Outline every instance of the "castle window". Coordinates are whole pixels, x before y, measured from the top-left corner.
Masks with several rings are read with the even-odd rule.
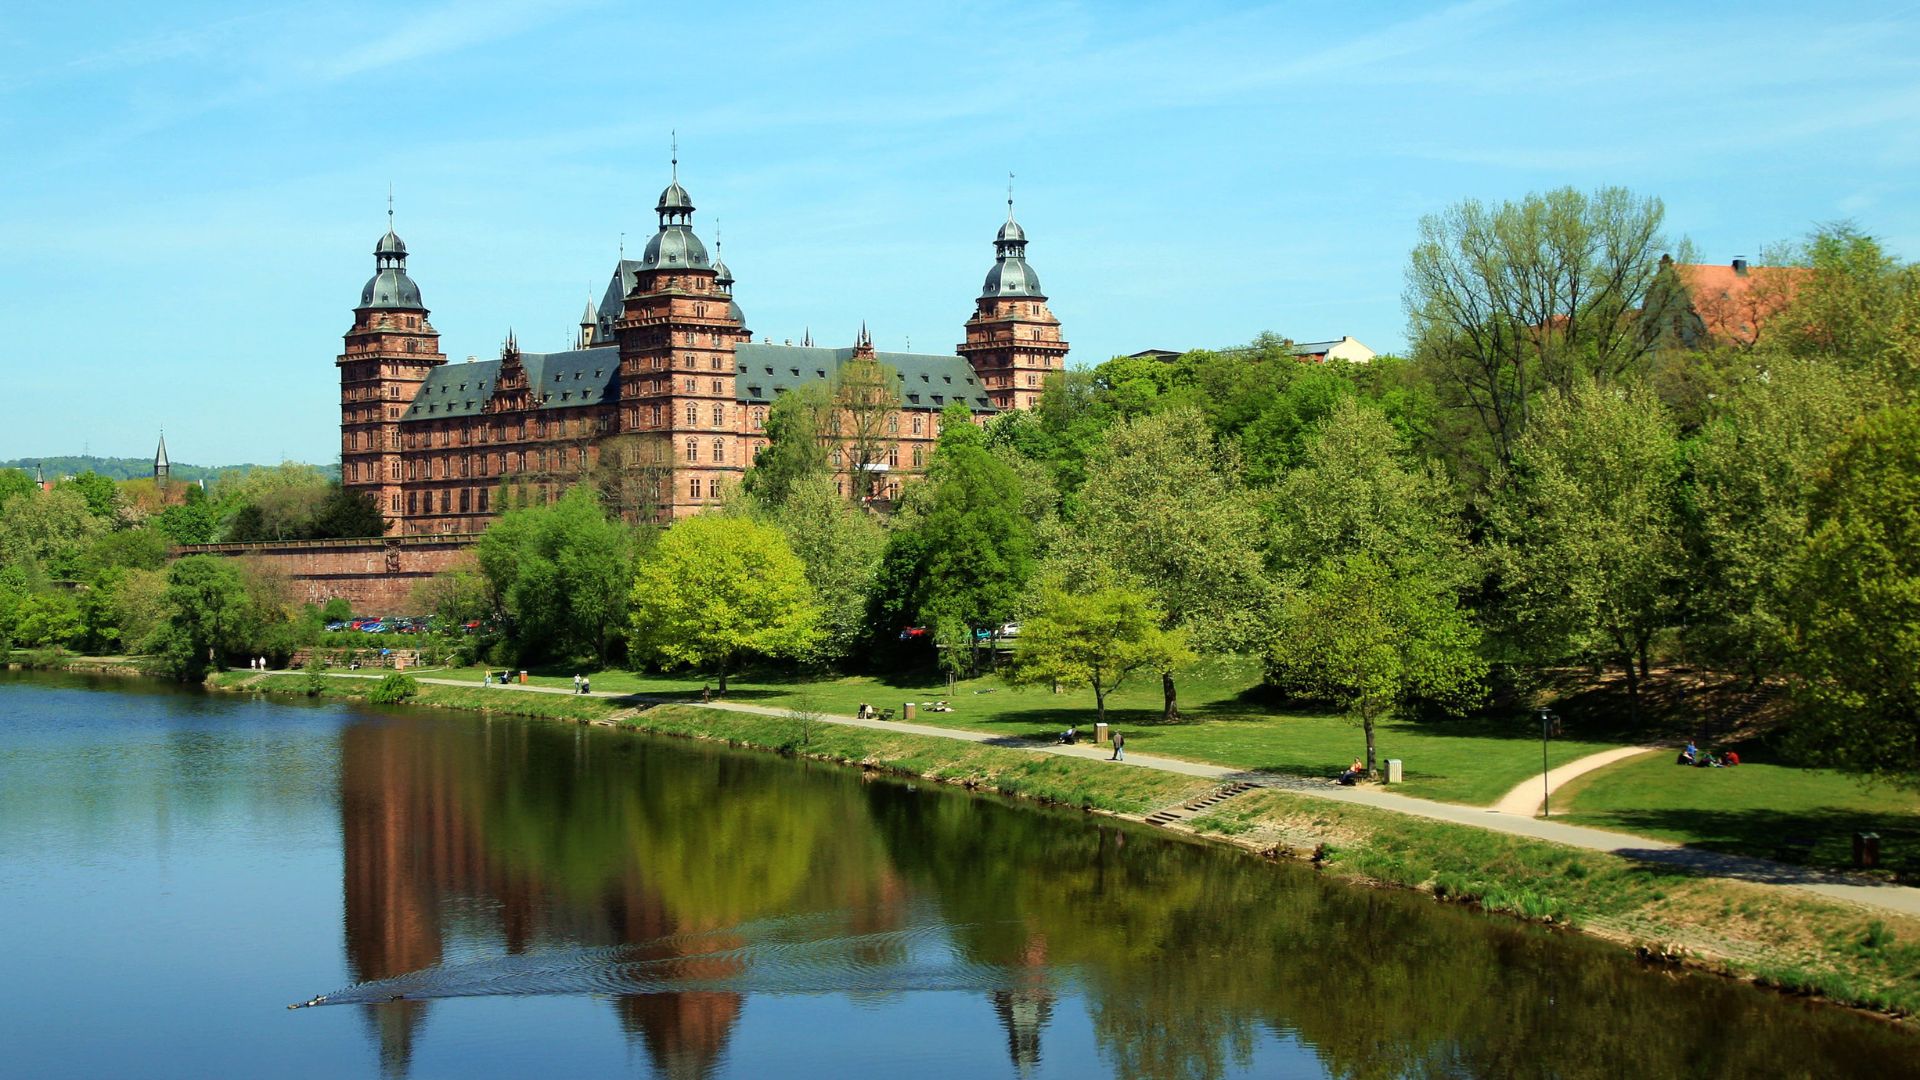
[[[719,493],[720,481],[718,477],[709,478],[708,485],[708,493],[710,498],[719,498]]]
[[[698,424],[698,408],[696,403],[688,403],[686,407],[686,423],[691,426]]]
[[[710,358],[710,366],[712,370],[723,370],[723,361],[722,357],[716,354]]]
[[[390,495],[390,507],[391,511],[397,514],[400,510],[401,502],[401,496],[397,493]]]
[[[697,383],[695,379],[688,377],[685,381],[685,393],[692,394],[697,392]]]
[[[471,508],[471,489],[462,488],[459,494],[459,508],[461,512],[468,512]]]
[[[923,417],[917,414],[912,419],[911,428],[913,434],[918,435],[923,434]]]
[[[409,460],[406,464],[406,478],[409,482],[415,479],[415,461]]]
[[[715,404],[713,408],[713,422],[715,426],[723,426],[725,422],[725,406],[720,404]]]
[[[686,459],[689,463],[697,462],[698,458],[698,443],[696,439],[688,438],[685,445]]]
[[[407,492],[407,512],[409,516],[418,514],[417,492]]]
[[[440,511],[442,514],[451,512],[451,491],[443,489],[440,493]]]
[[[917,446],[912,450],[912,461],[913,465],[916,469],[924,466],[924,448]]]
[[[690,478],[689,485],[689,496],[696,499],[700,497],[701,491],[701,483],[698,477]]]
[[[752,419],[753,425],[756,430],[764,428],[765,410],[757,408],[752,411]]]
[[[717,379],[710,380],[711,386],[711,392],[715,394],[719,394],[723,393],[723,385],[721,380]]]
[[[484,487],[478,490],[478,510],[481,512],[488,512],[490,508],[490,491]]]
[[[898,468],[899,464],[899,455],[898,446],[889,448],[888,453],[888,464],[890,468]]]
[[[832,460],[833,466],[837,469],[843,466],[844,459],[842,450],[837,448],[832,451]]]
[[[714,463],[721,463],[725,461],[724,448],[724,441],[717,439],[712,441],[712,459]]]
[[[390,463],[390,479],[398,481],[400,478],[400,465],[398,461]]]
[[[899,419],[897,414],[893,414],[888,416],[887,425],[887,432],[890,434],[897,434],[899,430]]]

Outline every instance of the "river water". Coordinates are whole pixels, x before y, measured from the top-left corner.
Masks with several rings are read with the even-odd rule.
[[[1650,971],[1603,945],[1390,893],[1338,886],[1297,865],[1273,865],[1105,821],[764,756],[550,723],[228,696],[71,677],[0,675],[0,1074],[27,1077],[657,1076],[670,1077],[1442,1077],[1897,1076],[1915,1073],[1920,1041],[1887,1025],[1715,979]]]

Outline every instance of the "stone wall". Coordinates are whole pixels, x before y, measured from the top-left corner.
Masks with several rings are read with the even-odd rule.
[[[297,600],[322,604],[334,597],[348,598],[356,615],[424,615],[408,610],[409,595],[417,582],[470,562],[476,535],[434,535],[360,539],[186,545],[175,549],[174,555],[209,554],[256,560],[289,579]]]

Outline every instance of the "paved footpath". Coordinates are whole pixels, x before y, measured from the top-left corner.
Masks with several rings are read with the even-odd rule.
[[[1669,753],[1673,751],[1651,746],[1633,746],[1616,748],[1583,757],[1548,771],[1544,787],[1539,779],[1525,780],[1493,805],[1493,811],[1530,817],[1539,815],[1549,793],[1558,792],[1569,780],[1622,760],[1651,753]]]
[[[1227,782],[1241,781],[1317,798],[1372,807],[1413,816],[1571,846],[1683,869],[1694,873],[1798,891],[1902,915],[1920,916],[1920,889],[1759,859],[1720,853],[1669,842],[1500,811],[1416,798],[1371,785],[1345,787],[1322,780],[1244,770],[1130,752],[1116,767],[1146,768]],[[1069,746],[1015,739],[997,734],[896,721],[866,720],[844,715],[820,714],[825,722],[1098,760],[1109,759],[1109,749],[1090,745]],[[592,697],[641,704],[687,704],[709,709],[779,717],[788,715],[789,709],[720,701],[702,702],[690,698],[594,691]],[[511,684],[495,690],[570,695],[566,688]],[[475,681],[420,677],[422,683],[474,688]],[[333,676],[345,678],[382,678],[383,673]],[[1625,757],[1648,748],[1628,748]]]

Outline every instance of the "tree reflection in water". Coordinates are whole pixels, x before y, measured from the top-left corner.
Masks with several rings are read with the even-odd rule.
[[[1213,1077],[1246,1070],[1258,1041],[1275,1036],[1309,1047],[1328,1074],[1342,1077],[1824,1075],[1832,1064],[1881,1076],[1909,1072],[1912,1042],[1898,1032],[1712,979],[1651,974],[1607,947],[1389,893],[1331,885],[1301,866],[1277,866],[1115,825],[758,756],[589,729],[410,715],[353,724],[343,733],[340,777],[348,959],[356,980],[383,980],[488,957],[612,948],[606,957],[667,961],[679,991],[613,994],[617,1020],[662,1076],[703,1077],[717,1070],[754,991],[800,987],[870,995],[967,986],[1000,1021],[1016,1074],[1036,1069],[1063,996],[1082,997],[1108,1071],[1127,1077]],[[410,999],[365,1007],[387,1071],[403,1075],[430,1004]]]

